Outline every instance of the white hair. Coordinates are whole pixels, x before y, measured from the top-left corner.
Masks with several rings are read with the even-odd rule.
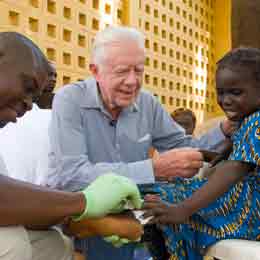
[[[110,26],[108,27],[107,27],[103,30],[97,33],[94,41],[91,53],[91,63],[101,65],[105,58],[107,53],[106,48],[108,48],[110,44],[119,41],[127,40],[128,41],[133,41],[137,43],[137,44],[140,48],[141,49],[145,51],[144,36],[143,34],[136,29],[132,27],[114,26]]]

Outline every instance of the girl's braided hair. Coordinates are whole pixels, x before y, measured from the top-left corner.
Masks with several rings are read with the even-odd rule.
[[[234,49],[226,54],[226,55],[217,62],[217,71],[226,68],[233,70],[237,70],[246,69],[250,72],[257,81],[260,81],[260,49],[251,47],[240,47],[235,49]]]

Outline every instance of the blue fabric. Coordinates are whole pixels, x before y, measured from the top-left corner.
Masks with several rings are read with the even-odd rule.
[[[248,174],[246,178],[236,184],[227,192],[221,197],[207,207],[202,209],[192,216],[186,223],[170,226],[164,226],[162,229],[168,249],[172,256],[171,259],[188,260],[198,260],[203,259],[202,255],[206,248],[219,240],[237,238],[252,240],[260,240],[260,172],[259,168],[260,164],[260,112],[256,112],[243,121],[238,131],[233,135],[233,151],[228,159],[248,162],[254,164],[255,168],[254,172]],[[190,179],[184,179],[178,178],[175,183],[169,184],[154,184],[153,190],[159,193],[163,200],[173,203],[177,203],[191,196],[193,192],[197,190],[207,182],[207,178],[201,179],[196,178]]]
[[[136,248],[135,253],[134,251],[134,256],[133,260],[152,260],[152,258],[148,250],[149,249],[147,249],[144,247],[139,247],[141,248]]]
[[[77,239],[74,240],[75,250],[79,251],[84,253],[89,251],[89,254],[87,256],[87,260],[92,259],[90,260],[99,259],[105,259],[107,260],[108,256],[111,260],[118,259],[141,260],[152,260],[151,256],[148,250],[148,249],[143,246],[135,245],[134,244],[128,245],[118,249],[113,249],[110,245],[100,238],[95,237],[97,238],[92,238],[87,240]]]
[[[112,247],[110,243],[108,243],[101,238],[99,237],[94,237],[83,240],[84,239],[81,239],[75,240],[75,249],[78,250],[86,255],[87,259],[88,260],[117,260],[115,259],[133,260],[136,244],[130,244],[120,247],[121,248]]]

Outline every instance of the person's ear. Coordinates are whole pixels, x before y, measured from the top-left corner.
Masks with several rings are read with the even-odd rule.
[[[100,67],[99,69],[98,65],[94,64],[90,64],[89,67],[90,70],[95,79],[98,81],[100,77]]]
[[[93,75],[94,76],[98,73],[98,69],[96,64],[90,64],[89,67],[89,69]]]

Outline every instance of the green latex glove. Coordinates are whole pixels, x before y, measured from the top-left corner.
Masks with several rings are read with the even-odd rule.
[[[117,175],[112,173],[107,173],[99,177],[89,185],[86,189],[82,190],[83,193],[86,199],[86,207],[84,212],[81,216],[73,218],[76,221],[86,217],[101,217],[111,213],[119,213],[125,209],[126,204],[131,204],[133,207],[138,209],[141,208],[142,202],[140,194],[136,184],[132,181],[126,177]]]
[[[120,237],[116,235],[111,235],[113,236],[104,237],[103,239],[107,242],[111,243],[114,247],[118,247],[118,248],[129,243],[136,242],[138,242],[142,239],[140,238],[134,241],[129,240],[125,238],[120,238]]]
[[[107,242],[111,243],[113,246],[118,248],[122,246],[131,242],[130,240],[123,238],[118,237],[120,236],[115,235],[111,236],[102,238]]]

